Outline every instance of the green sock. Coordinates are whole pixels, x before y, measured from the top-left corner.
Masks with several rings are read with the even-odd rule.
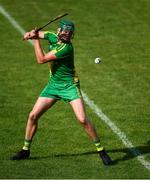
[[[96,147],[97,151],[102,151],[104,149],[103,146],[102,147],[99,139],[97,140],[95,140],[94,143]]]
[[[32,140],[29,140],[25,139],[23,148],[21,149],[26,150],[30,150]]]

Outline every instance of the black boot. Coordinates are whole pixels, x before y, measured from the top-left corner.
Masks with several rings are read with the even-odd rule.
[[[104,165],[108,165],[112,164],[112,160],[111,159],[105,150],[100,151],[98,152],[104,164]]]
[[[15,155],[10,158],[12,160],[19,160],[28,159],[30,155],[30,150],[22,150],[24,149],[21,150],[15,154]]]

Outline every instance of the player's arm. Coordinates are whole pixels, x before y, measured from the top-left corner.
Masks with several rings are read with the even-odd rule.
[[[37,63],[42,64],[49,62],[49,61],[57,59],[57,57],[54,52],[55,51],[51,51],[46,54],[44,53],[42,48],[41,47],[40,40],[38,39],[33,39],[34,48],[35,50],[35,54],[37,59]]]
[[[41,64],[54,60],[61,60],[61,59],[66,57],[71,55],[69,54],[73,52],[72,46],[66,45],[68,44],[63,44],[63,47],[62,45],[60,49],[60,47],[47,53],[47,54],[44,53],[42,47],[41,49],[40,41],[39,39],[35,39],[33,40],[35,51],[35,52],[37,60],[38,63]]]

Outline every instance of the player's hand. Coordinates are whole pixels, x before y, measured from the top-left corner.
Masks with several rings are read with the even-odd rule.
[[[31,30],[30,32],[26,32],[24,35],[24,39],[23,37],[24,40],[33,39],[37,39],[38,37],[38,32],[37,34],[36,29]]]
[[[30,39],[31,34],[29,33],[31,32],[26,32],[24,35],[23,40],[27,40]]]

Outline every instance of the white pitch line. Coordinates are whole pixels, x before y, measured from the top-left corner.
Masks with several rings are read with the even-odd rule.
[[[111,128],[111,129],[119,138],[126,147],[129,148],[132,153],[137,159],[146,169],[150,170],[150,164],[149,162],[145,160],[144,156],[142,155],[138,149],[136,149],[132,143],[127,137],[124,132],[123,132],[117,127],[113,121],[109,119],[95,103],[91,100],[89,98],[82,90],[82,93],[84,100],[88,106],[92,109],[97,116]],[[25,31],[13,17],[0,5],[0,12],[3,16],[7,18],[14,28],[18,30],[22,35],[26,32]],[[29,42],[33,45],[31,41],[27,41]]]
[[[25,30],[16,22],[14,18],[12,18],[6,10],[1,6],[0,7],[0,13],[8,19],[9,21],[13,26],[14,27],[22,34],[26,33],[25,32]]]
[[[19,22],[15,22],[17,21],[4,9],[0,4],[0,12],[3,16],[7,18],[10,23],[11,24],[12,24],[15,29],[19,31],[23,36],[26,31],[17,23]],[[32,41],[30,39],[29,42],[30,43],[33,45]]]

